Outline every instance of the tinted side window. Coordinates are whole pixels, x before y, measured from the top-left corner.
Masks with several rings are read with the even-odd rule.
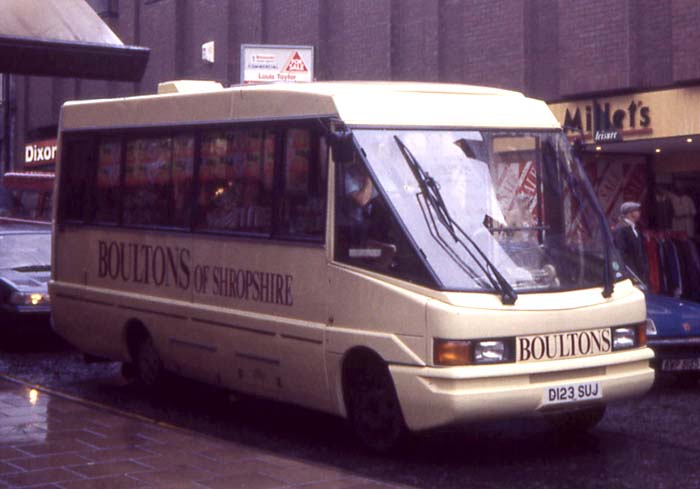
[[[260,233],[267,234],[271,233],[276,141],[275,133],[259,129],[238,129],[236,130],[212,131],[203,133],[201,137],[201,160],[199,174],[198,214],[196,224],[199,229]]]
[[[179,227],[186,226],[189,221],[188,204],[192,177],[194,140],[192,136],[185,135],[176,137],[159,137],[128,140],[126,144],[123,208],[123,223],[129,225],[158,226],[172,226]]]
[[[95,220],[98,222],[109,223],[117,223],[118,219],[120,192],[120,185],[122,154],[122,143],[120,139],[114,139],[112,140],[104,140],[100,142],[98,150],[98,157],[96,181],[95,202]]]
[[[62,181],[61,208],[61,217],[66,220],[80,221],[90,218],[92,203],[88,197],[92,170],[95,166],[96,160],[93,141],[89,139],[79,139],[67,143],[62,159],[61,174]]]
[[[327,150],[323,139],[318,137],[310,129],[290,129],[286,131],[285,146],[285,153],[283,161],[283,174],[284,178],[281,202],[280,234],[288,236],[322,240],[325,226],[325,219],[327,168]]]

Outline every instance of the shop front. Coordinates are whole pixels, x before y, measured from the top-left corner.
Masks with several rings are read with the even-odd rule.
[[[700,86],[696,86],[553,103],[549,106],[573,139],[584,137],[585,147],[583,163],[612,228],[620,221],[619,208],[624,201],[637,201],[643,205],[642,224],[645,237],[645,246],[650,263],[649,276],[650,287],[653,291],[700,301],[700,136]]]

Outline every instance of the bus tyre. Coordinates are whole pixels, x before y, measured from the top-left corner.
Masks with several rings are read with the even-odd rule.
[[[567,435],[575,435],[585,433],[596,427],[603,418],[606,410],[606,405],[600,405],[573,411],[548,415],[547,420],[555,431],[560,434]]]
[[[163,384],[165,376],[165,370],[152,338],[149,336],[144,336],[135,344],[133,363],[139,381],[146,387],[157,387]]]
[[[136,368],[134,364],[127,362],[123,362],[121,366],[121,370],[120,371],[123,378],[127,381],[132,381],[138,379],[138,373]]]
[[[397,447],[407,434],[407,430],[393,382],[388,367],[376,357],[363,355],[359,357],[360,361],[352,361],[345,369],[345,375],[344,388],[349,419],[352,428],[359,441],[366,447],[377,452],[387,452]]]

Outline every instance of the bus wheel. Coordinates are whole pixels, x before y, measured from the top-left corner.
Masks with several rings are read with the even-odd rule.
[[[344,369],[344,389],[349,418],[353,430],[361,443],[369,449],[379,452],[388,452],[397,446],[407,433],[407,429],[405,424],[396,392],[389,370],[383,362],[374,356],[366,355],[361,355],[349,360]]]
[[[574,411],[548,415],[547,420],[556,432],[566,435],[574,435],[588,432],[598,425],[603,418],[606,410],[606,405],[600,405]]]
[[[163,365],[152,338],[149,336],[144,336],[136,343],[133,354],[133,362],[138,378],[142,384],[148,387],[153,387],[161,385],[165,377],[165,371]]]

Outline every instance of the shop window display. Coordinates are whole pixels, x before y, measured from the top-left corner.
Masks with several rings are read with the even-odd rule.
[[[196,226],[200,229],[257,233],[267,233],[271,232],[272,216],[272,194],[274,187],[274,174],[276,138],[274,133],[258,129],[243,129],[237,130],[205,132],[201,138],[201,161],[199,173],[199,181],[200,189],[198,199],[199,214]]]

